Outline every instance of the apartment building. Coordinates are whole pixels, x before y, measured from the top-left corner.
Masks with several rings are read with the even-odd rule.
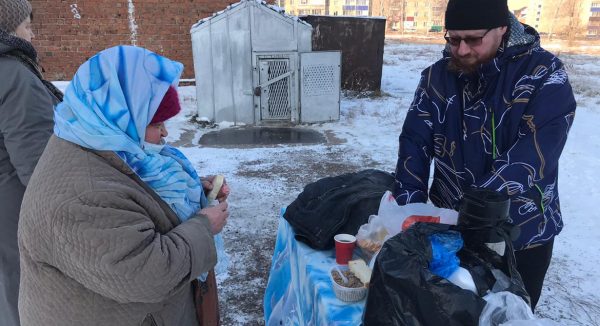
[[[370,16],[370,4],[371,0],[344,0],[337,2],[341,3],[342,15],[344,16]]]
[[[284,8],[288,14],[299,16],[304,15],[329,15],[329,2],[335,0],[285,0],[285,3],[277,4]]]
[[[387,31],[394,31],[419,34],[443,31],[445,11],[448,0],[274,0],[275,4],[284,7],[288,13],[296,15],[376,16],[387,17]],[[567,38],[590,36],[600,36],[600,0],[508,0],[509,8],[520,21],[533,27],[543,36],[553,36]]]
[[[509,7],[520,21],[533,27],[542,35],[546,35],[571,38],[592,35],[599,35],[600,31],[600,1],[596,0],[508,0]]]
[[[600,37],[600,1],[594,1],[590,3],[589,11],[588,26],[588,35],[591,36],[595,36]]]
[[[344,16],[371,16],[371,0],[286,0],[284,1],[275,1],[275,3],[284,8],[285,8],[286,12],[293,15],[321,15]]]
[[[600,0],[508,0],[508,7],[520,21],[533,27],[544,36],[549,35],[567,38],[590,36],[600,36]],[[373,14],[387,17],[387,30],[398,31],[408,33],[421,33],[435,32],[443,30],[447,0],[373,0]]]

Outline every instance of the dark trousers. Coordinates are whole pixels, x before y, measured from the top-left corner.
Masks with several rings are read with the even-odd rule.
[[[539,300],[545,276],[551,260],[552,255],[554,238],[552,240],[542,245],[529,249],[515,251],[515,255],[517,264],[517,269],[521,276],[526,290],[530,296],[531,300],[531,307],[534,311]]]

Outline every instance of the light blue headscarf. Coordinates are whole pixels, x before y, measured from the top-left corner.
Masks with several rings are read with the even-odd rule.
[[[66,91],[63,102],[58,105],[55,111],[55,125],[54,132],[58,137],[90,149],[114,151],[130,166],[135,173],[159,195],[176,213],[181,221],[186,221],[200,209],[207,206],[207,200],[197,173],[187,158],[179,150],[165,144],[160,150],[144,141],[145,131],[169,87],[177,86],[183,69],[183,65],[142,48],[130,46],[117,46],[100,52],[83,64],[78,70]],[[218,264],[215,268],[217,274],[225,273],[227,267],[228,259],[223,246],[222,236],[219,234],[215,236],[217,250]],[[208,273],[204,273],[199,279],[204,282]]]
[[[55,111],[55,133],[58,137],[90,149],[114,151],[130,166],[135,173],[159,195],[176,213],[181,221],[186,221],[202,208],[208,205],[199,177],[193,166],[181,152],[170,146],[166,145],[156,150],[157,146],[144,141],[145,131],[169,87],[176,87],[183,69],[183,65],[142,48],[130,46],[117,46],[103,51],[91,58],[80,67],[66,90],[63,102],[58,105]],[[217,250],[218,263],[215,269],[218,274],[226,272],[228,261],[223,245],[222,237],[219,233],[215,238]],[[199,277],[203,282],[206,278],[206,273]]]

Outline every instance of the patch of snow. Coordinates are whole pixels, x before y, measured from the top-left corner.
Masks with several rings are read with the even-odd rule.
[[[130,36],[131,44],[134,46],[138,45],[137,44],[137,31],[138,27],[136,23],[135,14],[135,7],[133,1],[134,0],[128,0],[128,18],[129,22]]]
[[[227,121],[222,121],[218,123],[218,126],[221,128],[228,128],[234,126],[235,126],[235,122]]]

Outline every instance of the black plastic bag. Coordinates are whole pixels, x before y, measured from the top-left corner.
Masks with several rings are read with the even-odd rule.
[[[393,189],[395,181],[393,174],[373,169],[369,169],[332,177],[323,178],[307,185],[302,192],[286,209],[284,217],[293,228],[296,235],[296,239],[307,244],[312,248],[320,250],[333,248],[334,244],[333,237],[339,233],[356,234],[361,225],[367,223],[369,216],[377,213],[381,199],[385,191]]]
[[[528,302],[530,301],[514,264],[514,254],[509,249],[503,257],[481,244],[466,241],[464,247],[457,253],[461,260],[461,266],[469,270],[478,288],[479,295],[459,287],[442,278],[431,273],[428,267],[432,257],[431,245],[429,239],[430,235],[458,228],[440,224],[419,223],[386,241],[378,254],[372,275],[363,320],[364,326],[407,325],[478,325],[479,317],[486,303],[480,296],[493,289],[497,281],[492,271],[496,269],[502,271],[507,277],[509,285],[503,286],[502,290],[508,290],[520,296]]]

